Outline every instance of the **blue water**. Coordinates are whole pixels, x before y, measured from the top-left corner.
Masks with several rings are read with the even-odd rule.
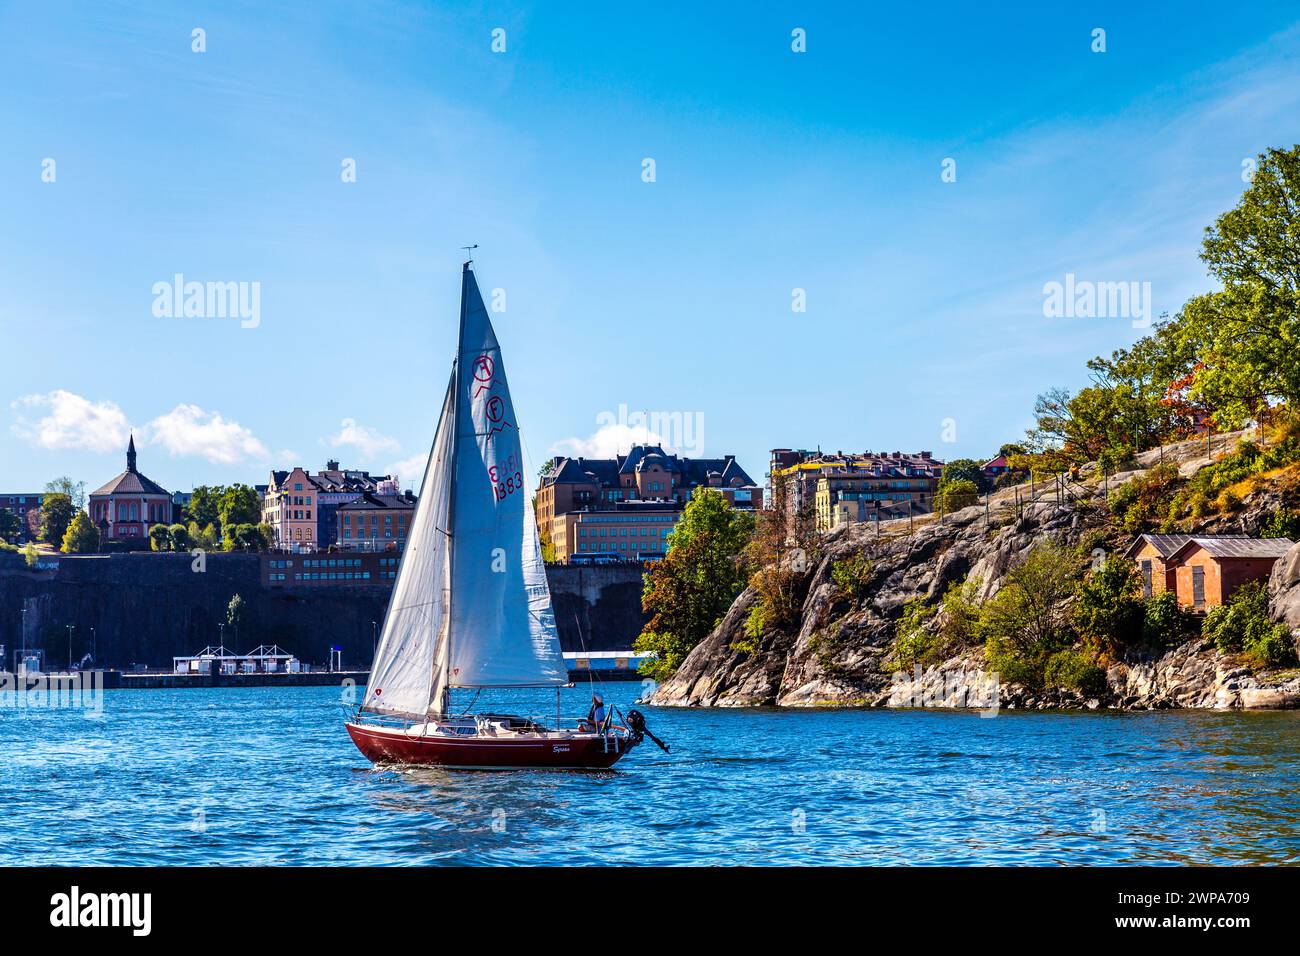
[[[343,731],[338,688],[106,691],[101,715],[65,710],[18,711],[0,703],[0,811],[7,837],[0,845],[4,864],[1115,864],[1300,862],[1300,713],[1003,713],[993,718],[953,712],[645,709],[651,729],[674,746],[667,756],[648,742],[610,772],[474,772],[374,770]],[[486,695],[481,705],[527,714],[554,713],[552,693]],[[607,699],[627,706],[640,685],[607,685]],[[565,691],[565,713],[585,711],[585,690]]]

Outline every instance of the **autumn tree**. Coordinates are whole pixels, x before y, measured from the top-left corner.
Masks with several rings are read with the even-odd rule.
[[[94,553],[98,550],[100,542],[99,532],[84,511],[76,511],[68,525],[61,540],[61,552],[69,554],[79,554]]]
[[[655,563],[645,577],[642,606],[649,619],[635,643],[635,650],[656,654],[642,665],[642,672],[660,681],[671,676],[692,649],[714,629],[745,585],[746,570],[742,555],[754,531],[754,517],[748,512],[735,510],[718,490],[702,486],[695,490],[669,540],[669,548],[664,559]]]
[[[56,492],[44,494],[40,509],[41,520],[40,529],[41,540],[57,546],[64,540],[64,536],[75,514],[79,513],[68,494]]]

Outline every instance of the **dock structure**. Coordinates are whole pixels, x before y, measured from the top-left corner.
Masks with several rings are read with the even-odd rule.
[[[642,680],[644,675],[639,672],[639,665],[651,655],[631,650],[615,651],[563,652],[570,679],[578,682],[593,677],[603,680]]]
[[[202,674],[215,673],[223,675],[268,673],[296,673],[310,671],[309,665],[304,665],[293,655],[274,645],[261,645],[245,654],[232,653],[223,646],[209,646],[194,655],[173,656],[173,672],[177,674]]]

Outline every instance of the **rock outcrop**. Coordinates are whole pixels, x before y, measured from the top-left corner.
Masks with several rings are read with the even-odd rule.
[[[1285,624],[1291,628],[1292,638],[1298,654],[1300,654],[1300,542],[1294,546],[1274,565],[1269,583],[1269,598],[1272,619],[1276,622]]]
[[[957,581],[978,580],[982,599],[995,594],[1006,572],[1040,540],[1111,553],[1125,548],[1132,537],[1116,528],[1105,507],[1104,492],[1143,470],[1135,470],[1105,483],[1073,484],[1059,496],[1024,506],[1023,499],[996,495],[992,508],[972,507],[907,531],[907,521],[887,523],[883,532],[869,525],[849,525],[824,536],[818,565],[811,570],[798,627],[790,634],[767,635],[753,648],[743,627],[757,596],[751,589],[741,594],[715,630],[693,650],[674,676],[655,690],[650,702],[671,706],[919,706],[1035,708],[1063,707],[1182,708],[1300,707],[1300,670],[1258,674],[1199,638],[1169,650],[1156,659],[1133,658],[1113,665],[1106,674],[1109,692],[1090,699],[1069,691],[1035,691],[1002,683],[994,705],[988,701],[989,683],[979,649],[910,675],[890,675],[882,665],[905,602],[918,596],[934,601]],[[1275,566],[1270,587],[1273,614],[1300,635],[1300,544]],[[1232,516],[1205,523],[1207,532],[1253,533],[1277,506],[1275,491],[1261,488]],[[855,597],[841,595],[831,577],[835,563],[863,555],[871,561],[870,578]],[[1179,462],[1192,473],[1207,462],[1189,442],[1187,454],[1166,448],[1163,460]],[[1139,464],[1149,467],[1161,459],[1148,452]]]

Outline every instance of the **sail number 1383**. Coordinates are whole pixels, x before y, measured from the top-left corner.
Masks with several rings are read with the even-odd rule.
[[[511,455],[508,459],[488,468],[488,474],[494,490],[494,494],[497,501],[502,501],[514,493],[523,489],[523,478],[516,455]]]

